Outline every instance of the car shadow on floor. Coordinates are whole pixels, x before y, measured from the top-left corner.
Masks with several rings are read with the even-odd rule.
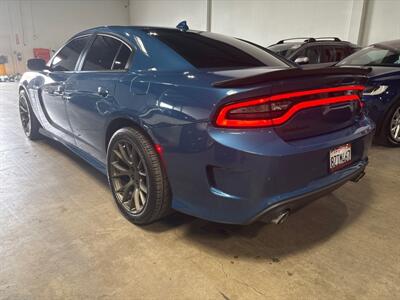
[[[214,223],[176,212],[155,223],[140,227],[145,231],[161,234],[177,229],[177,235],[186,241],[197,245],[201,249],[236,258],[243,257],[250,259],[268,258],[273,260],[282,258],[287,255],[299,252],[315,246],[331,238],[337,233],[353,223],[371,203],[373,194],[370,190],[369,178],[367,176],[357,185],[362,185],[363,195],[369,195],[356,203],[354,198],[347,196],[355,192],[351,186],[354,183],[348,183],[344,186],[345,192],[335,192],[319,199],[303,209],[290,216],[284,224],[276,225],[257,222],[247,225],[233,225]],[[59,143],[47,139],[42,142],[61,152],[78,165],[91,177],[103,184],[108,186],[107,177]],[[110,191],[110,202],[113,200]],[[351,214],[348,208],[351,204]]]
[[[344,194],[334,192],[316,201],[289,217],[285,223],[278,225],[269,224],[258,222],[245,226],[220,224],[197,219],[186,215],[176,213],[156,223],[143,227],[143,229],[162,234],[163,232],[179,228],[179,232],[183,232],[181,238],[196,244],[201,248],[205,248],[209,251],[224,255],[231,256],[235,258],[244,257],[251,259],[265,258],[276,259],[305,250],[321,243],[331,238],[340,231],[352,224],[370,204],[372,197],[364,198],[359,202],[350,204],[344,203],[355,199],[342,199],[336,194]],[[362,181],[365,196],[373,194],[365,191],[369,189],[368,177]],[[352,187],[342,187],[347,189],[345,195],[351,193]],[[350,213],[347,205],[351,206],[351,213]]]
[[[57,141],[47,138],[43,138],[35,143],[41,143],[52,148],[52,150],[59,151],[61,155],[70,159],[71,163],[74,163],[82,169],[86,174],[100,183],[108,186],[108,181],[106,176],[87,162],[74,153],[66,147],[61,143]]]

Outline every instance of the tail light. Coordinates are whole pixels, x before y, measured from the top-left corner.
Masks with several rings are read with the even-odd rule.
[[[352,101],[357,101],[361,107],[361,94],[365,86],[355,85],[309,90],[279,94],[271,96],[249,99],[243,101],[231,103],[221,107],[217,113],[214,124],[219,127],[237,128],[258,127],[264,127],[280,125],[286,122],[295,114],[299,111],[304,109],[334,104]]]

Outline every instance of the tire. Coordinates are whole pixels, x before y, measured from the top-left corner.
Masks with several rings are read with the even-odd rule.
[[[378,138],[378,142],[382,144],[396,147],[400,147],[400,101],[397,101],[389,110],[384,120],[383,125]],[[397,132],[397,138],[393,135]]]
[[[28,97],[25,91],[21,90],[19,94],[19,110],[21,122],[25,135],[31,140],[36,140],[41,138],[39,131],[41,126],[33,111]]]
[[[107,175],[114,199],[121,212],[131,221],[136,224],[149,224],[163,217],[170,211],[171,203],[171,196],[169,184],[160,157],[149,138],[139,131],[129,127],[117,130],[113,135],[110,140],[107,151]]]

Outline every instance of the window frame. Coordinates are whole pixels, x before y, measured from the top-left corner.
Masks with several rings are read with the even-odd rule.
[[[82,53],[82,54],[77,64],[76,71],[80,73],[91,73],[95,72],[100,73],[105,73],[103,72],[111,73],[109,72],[116,73],[114,72],[121,73],[128,72],[131,68],[133,60],[133,57],[136,52],[136,48],[132,45],[125,41],[119,37],[113,34],[107,33],[94,33],[86,48]],[[121,70],[112,70],[114,69],[108,70],[82,70],[86,57],[97,36],[103,36],[107,37],[112,38],[127,46],[131,53],[127,61],[125,68]],[[119,52],[118,52],[114,58],[113,65],[117,56]]]
[[[84,35],[77,36],[70,39],[66,42],[54,53],[52,57],[47,64],[48,70],[49,72],[60,73],[74,73],[77,71],[77,67],[80,63],[83,54],[87,52],[88,45],[91,45],[92,41],[92,34],[82,34]],[[54,60],[57,56],[68,44],[77,39],[83,38],[85,37],[89,37],[84,48],[82,50],[75,64],[74,69],[74,70],[67,71],[63,71],[53,70],[51,68],[52,65]]]

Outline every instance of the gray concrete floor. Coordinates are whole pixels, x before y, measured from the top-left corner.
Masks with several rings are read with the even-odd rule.
[[[173,215],[164,220],[146,227],[137,227],[123,218],[115,206],[105,178],[91,167],[56,143],[45,139],[38,142],[32,142],[25,138],[18,117],[16,84],[0,83],[0,299],[77,299],[81,298],[146,299],[382,299],[400,299],[400,219],[399,215],[400,149],[373,147],[370,153],[370,163],[366,177],[357,184],[349,183],[289,218],[287,223],[277,226],[257,223],[249,226],[230,226],[211,223],[180,214]]]

